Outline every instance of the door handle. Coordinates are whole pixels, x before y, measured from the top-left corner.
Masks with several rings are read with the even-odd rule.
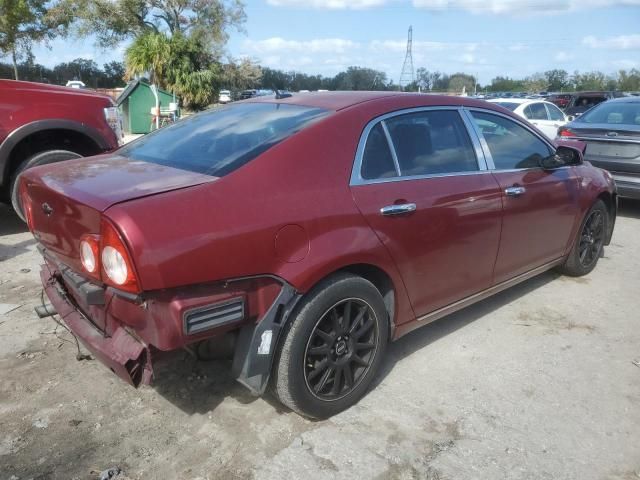
[[[407,203],[405,204],[399,204],[382,207],[380,210],[380,213],[385,216],[389,216],[405,214],[410,213],[416,210],[416,203]]]
[[[513,186],[505,189],[504,191],[507,196],[510,196],[515,197],[523,195],[526,191],[525,187],[519,186]]]

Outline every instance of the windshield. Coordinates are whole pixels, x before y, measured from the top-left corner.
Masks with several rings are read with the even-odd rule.
[[[509,110],[513,111],[520,105],[519,103],[507,102],[493,102]]]
[[[273,146],[328,114],[328,110],[275,103],[247,103],[227,106],[200,113],[182,120],[171,126],[148,135],[128,146],[122,148],[118,153],[130,158],[215,176],[224,176],[252,160]]]
[[[640,126],[640,102],[623,102],[615,101],[602,103],[580,116],[578,120],[583,123],[600,124],[619,124]]]

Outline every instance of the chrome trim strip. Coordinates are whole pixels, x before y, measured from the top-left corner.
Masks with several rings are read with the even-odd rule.
[[[567,139],[574,140],[578,140],[586,142],[592,141],[606,143],[610,142],[613,143],[621,143],[636,144],[640,144],[640,139],[635,140],[629,139],[625,139],[606,137],[584,137],[576,136],[574,137],[567,137]]]
[[[437,320],[441,318],[464,308],[467,306],[485,299],[499,292],[531,278],[560,264],[564,261],[564,257],[561,257],[508,280],[446,306],[425,315],[418,317],[412,326],[407,332]]]
[[[385,121],[384,120],[380,122],[382,127],[394,164],[395,169],[398,176],[401,176],[401,172],[397,155],[397,153]]]
[[[488,170],[495,170],[495,166],[490,150],[482,132],[475,121],[475,120],[471,113],[468,109],[463,107],[462,110],[462,114],[466,117],[468,122],[471,126],[472,130],[477,137],[481,147],[485,161],[487,165]]]
[[[476,153],[476,159],[479,170],[466,172],[456,172],[437,174],[406,176],[393,177],[378,179],[363,179],[361,175],[362,160],[365,146],[370,132],[378,122],[383,122],[388,119],[396,116],[414,113],[433,111],[456,111],[460,114],[462,107],[456,106],[431,106],[427,107],[416,107],[389,112],[379,116],[369,121],[362,132],[358,145],[350,179],[349,186],[354,186],[411,180],[477,174],[488,173],[487,167],[483,165],[484,157],[478,157],[479,152],[473,137],[467,127],[467,133]],[[395,148],[392,148],[393,144],[391,141],[392,156],[395,155]],[[467,125],[462,117],[463,125]],[[386,139],[390,142],[390,136]],[[397,167],[399,170],[399,163]]]

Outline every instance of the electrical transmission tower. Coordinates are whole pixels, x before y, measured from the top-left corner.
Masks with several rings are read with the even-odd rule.
[[[400,77],[399,85],[401,90],[407,86],[415,81],[414,73],[414,69],[412,55],[412,26],[410,26],[408,32],[408,37],[407,44],[406,53]]]

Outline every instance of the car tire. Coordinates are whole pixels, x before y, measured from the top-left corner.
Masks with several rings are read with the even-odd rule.
[[[286,327],[274,367],[273,388],[280,402],[303,416],[320,419],[329,417],[350,407],[363,397],[380,366],[389,337],[389,322],[382,295],[372,283],[361,277],[345,274],[336,274],[322,281],[303,298]]]
[[[18,180],[21,173],[28,169],[33,167],[82,157],[80,154],[66,150],[48,150],[36,154],[30,157],[21,163],[13,174],[10,183],[10,196],[12,205],[15,211],[22,220],[26,222],[21,206],[18,191]]]
[[[585,275],[591,272],[595,267],[599,259],[603,252],[606,235],[609,225],[609,215],[608,210],[605,204],[602,200],[597,200],[586,214],[582,222],[571,251],[566,259],[564,264],[559,268],[560,272],[566,275],[575,277]]]

